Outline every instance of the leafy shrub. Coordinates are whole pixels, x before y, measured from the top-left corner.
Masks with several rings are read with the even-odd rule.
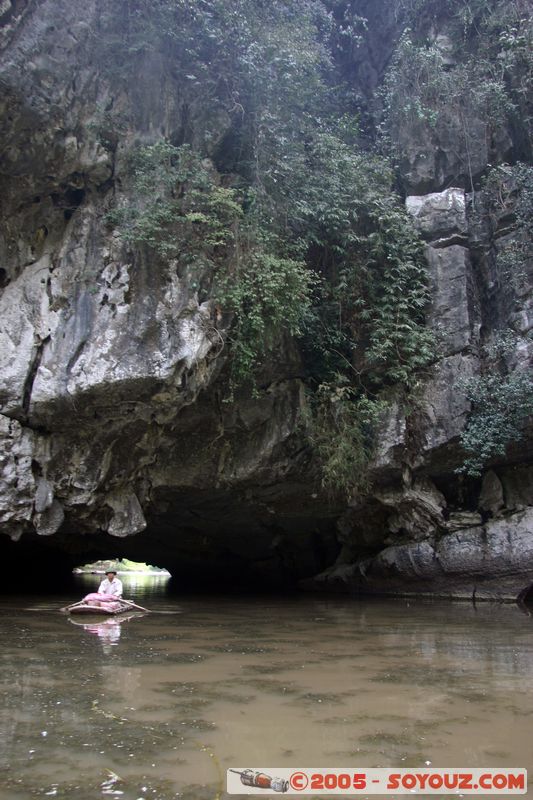
[[[371,427],[366,421],[382,389],[397,383],[409,387],[413,374],[434,359],[433,341],[424,324],[428,296],[426,266],[422,244],[394,188],[395,178],[389,161],[358,141],[358,113],[352,91],[338,71],[332,53],[339,46],[345,55],[358,45],[365,30],[365,21],[347,6],[331,6],[318,0],[228,1],[140,0],[118,3],[124,12],[120,25],[103,23],[101,44],[111,80],[127,80],[135,93],[135,77],[155,56],[164,63],[168,81],[179,75],[179,97],[195,127],[194,137],[186,125],[178,134],[185,143],[175,147],[165,139],[134,150],[122,180],[128,197],[108,216],[129,245],[148,248],[160,259],[196,269],[206,293],[221,305],[226,339],[231,347],[230,391],[241,382],[251,383],[263,356],[287,334],[300,337],[309,387],[318,400],[310,405],[315,418],[313,440],[324,462],[324,480],[329,486],[358,484],[370,451]],[[217,143],[205,118],[221,112],[229,128]],[[326,402],[323,386],[341,389],[342,401]]]
[[[162,140],[153,144],[139,147],[131,153],[128,166],[132,179],[132,190],[122,204],[108,215],[108,221],[116,225],[124,241],[137,245],[146,244],[165,259],[176,258],[186,261],[213,255],[218,247],[234,244],[235,236],[234,226],[242,216],[242,207],[237,201],[235,191],[215,184],[213,175],[195,152],[187,144],[178,148]]]
[[[385,408],[385,404],[357,394],[350,386],[343,383],[341,375],[335,383],[320,384],[316,393],[309,398],[309,407],[304,417],[308,438],[322,464],[322,486],[333,496],[350,496],[356,491],[363,491],[368,488],[368,465],[374,451],[376,425]]]
[[[383,114],[381,129],[385,147],[390,149],[400,161],[413,138],[435,130],[434,136],[438,139],[440,129],[444,130],[446,138],[456,141],[463,161],[463,169],[473,187],[473,178],[470,160],[470,153],[479,134],[480,123],[485,129],[485,140],[489,141],[498,129],[517,108],[507,88],[505,77],[497,62],[478,54],[451,65],[447,64],[441,48],[436,43],[416,42],[412,31],[406,31],[400,41],[385,79],[382,92]]]
[[[475,377],[463,382],[461,387],[473,407],[461,437],[461,444],[468,455],[459,471],[471,476],[479,476],[486,465],[496,457],[505,455],[507,446],[512,442],[519,441],[522,437],[523,425],[527,417],[533,413],[533,379],[527,372],[516,372],[508,376],[494,374]]]
[[[499,217],[511,217],[513,221],[511,229],[514,233],[513,237],[507,237],[503,242],[498,244],[497,255],[497,265],[503,281],[508,281],[513,288],[517,289],[525,274],[527,263],[533,256],[533,167],[520,163],[511,166],[506,164],[490,169],[483,182],[484,207],[480,212],[493,220],[493,227],[497,227]]]
[[[251,380],[258,358],[271,346],[282,331],[299,336],[307,307],[312,276],[303,262],[277,253],[275,237],[259,230],[253,219],[246,218],[235,191],[216,184],[214,173],[189,146],[175,147],[163,140],[135,149],[129,159],[133,190],[126,200],[108,215],[108,221],[115,225],[125,242],[138,246],[147,246],[165,260],[173,259],[196,270],[198,278],[209,268],[212,284],[211,295],[234,319],[229,338],[232,348],[232,386]]]
[[[229,336],[232,343],[232,386],[250,382],[260,357],[275,345],[282,330],[296,337],[302,333],[302,323],[308,306],[312,276],[304,262],[282,257],[256,246],[248,255],[237,271],[225,276],[218,285],[215,296],[223,306],[234,314],[235,320]]]

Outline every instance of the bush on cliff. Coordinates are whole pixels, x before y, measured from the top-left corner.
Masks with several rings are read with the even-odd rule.
[[[415,371],[429,363],[435,355],[426,326],[427,278],[423,248],[394,188],[394,175],[386,158],[378,156],[359,135],[357,102],[334,61],[339,36],[358,42],[365,22],[319,0],[293,0],[264,4],[249,0],[145,3],[127,3],[126,25],[120,30],[108,29],[107,64],[114,81],[143,68],[155,56],[167,62],[169,75],[180,75],[180,96],[198,130],[184,128],[170,140],[162,139],[137,148],[124,165],[123,179],[126,195],[109,217],[129,245],[149,248],[157,257],[202,274],[200,291],[221,304],[223,324],[221,334],[231,347],[230,389],[246,380],[253,385],[253,373],[266,351],[287,335],[299,336],[310,390],[316,396],[307,430],[311,442],[323,458],[325,484],[347,488],[357,482],[371,451],[366,410],[384,388],[396,384],[408,387]],[[321,385],[341,388],[343,413],[325,413]],[[212,122],[219,112],[227,122],[227,132],[217,141]],[[364,457],[350,458],[350,446]],[[119,49],[127,58],[113,58]]]

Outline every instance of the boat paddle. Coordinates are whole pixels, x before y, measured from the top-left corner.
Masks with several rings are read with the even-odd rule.
[[[150,612],[150,610],[146,608],[136,604],[132,601],[127,600],[123,598],[120,598],[120,602],[127,604],[132,607],[140,610],[146,612]]]
[[[64,612],[81,605],[84,605],[84,601],[76,601],[78,602],[69,605],[60,609],[59,608],[60,612]]]
[[[120,602],[131,607],[139,610],[145,612],[149,612],[150,610],[146,608],[136,604],[132,601],[121,598],[116,602]],[[85,601],[82,600],[67,606],[60,609],[61,612],[67,611],[72,609],[86,604]]]

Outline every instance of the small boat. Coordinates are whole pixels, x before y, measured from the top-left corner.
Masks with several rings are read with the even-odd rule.
[[[104,605],[96,605],[95,603],[87,602],[82,602],[67,609],[70,614],[85,614],[111,616],[122,614],[132,611],[132,604],[119,601],[109,602]]]
[[[118,602],[116,603],[110,603],[105,606],[99,606],[89,603],[77,605],[67,611],[71,614],[82,614],[101,615],[106,616],[122,614],[131,611],[131,606]]]
[[[150,611],[144,607],[137,604],[131,600],[106,596],[99,593],[90,593],[81,600],[60,609],[61,612],[67,612],[71,614],[80,614],[104,616],[114,616],[135,610],[145,612]]]

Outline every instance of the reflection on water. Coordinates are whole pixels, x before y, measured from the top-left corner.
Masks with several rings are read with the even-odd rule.
[[[533,620],[514,607],[414,603],[403,600],[358,602],[334,599],[254,600],[195,599],[173,600],[138,594],[155,613],[102,620],[73,620],[55,611],[65,600],[26,606],[21,598],[2,603],[2,701],[0,773],[3,800],[55,797],[94,800],[101,797],[212,800],[224,798],[225,770],[233,765],[330,766],[340,767],[417,766],[529,767],[533,757]]]
[[[101,642],[105,653],[109,654],[111,646],[118,644],[121,633],[121,626],[128,621],[144,615],[141,611],[133,613],[123,614],[116,616],[111,616],[104,619],[100,617],[90,622],[85,621],[81,622],[77,617],[69,616],[69,622],[82,628],[86,631],[97,636]]]

